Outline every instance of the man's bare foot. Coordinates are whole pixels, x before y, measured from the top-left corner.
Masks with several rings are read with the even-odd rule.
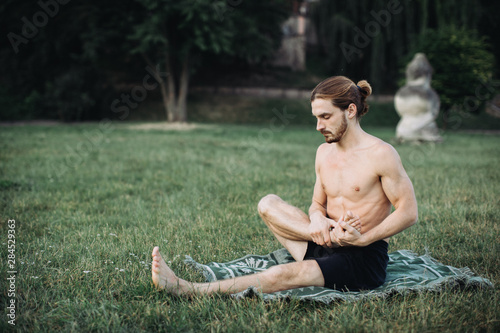
[[[348,223],[350,225],[355,228],[358,232],[361,232],[361,226],[362,228],[361,222],[359,216],[358,216],[354,214],[350,211],[347,211],[347,213],[344,218],[344,222]]]
[[[152,279],[155,286],[159,289],[166,289],[167,291],[179,295],[181,292],[180,287],[181,281],[175,274],[168,266],[162,257],[159,251],[159,247],[154,247],[152,254],[153,259],[152,264]]]

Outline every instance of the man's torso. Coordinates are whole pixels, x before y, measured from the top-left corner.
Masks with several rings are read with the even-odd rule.
[[[359,216],[362,224],[362,233],[366,232],[382,222],[391,213],[391,204],[383,190],[381,180],[376,168],[375,156],[378,145],[385,144],[380,139],[369,139],[361,148],[348,152],[341,152],[337,150],[335,144],[331,144],[320,150],[319,163],[319,175],[323,189],[327,197],[327,213],[329,217],[337,221],[346,214],[348,210]]]

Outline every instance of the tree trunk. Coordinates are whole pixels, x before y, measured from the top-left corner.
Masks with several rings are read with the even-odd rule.
[[[143,58],[145,59],[149,66],[153,71],[154,78],[159,82],[162,99],[168,123],[169,122],[173,122],[175,118],[176,111],[175,88],[175,81],[173,77],[174,75],[171,69],[170,61],[168,52],[165,56],[166,62],[166,70],[168,75],[166,80],[162,78],[158,72],[157,67],[154,65],[146,54],[142,53]]]
[[[182,70],[180,75],[179,84],[179,89],[177,101],[176,121],[185,122],[187,121],[187,99],[189,80],[189,58],[190,57],[186,56],[182,64]]]
[[[160,83],[160,89],[162,97],[163,103],[167,117],[167,119],[169,118],[168,115],[169,111],[168,107],[169,103],[169,100],[167,92],[166,84],[165,80],[161,80]]]
[[[169,122],[187,122],[187,99],[189,80],[189,58],[187,55],[182,63],[182,67],[179,79],[179,89],[176,89],[176,82],[172,68],[170,56],[168,52],[165,52],[165,58],[166,70],[168,74],[167,78],[163,79],[156,73],[155,78],[160,84],[160,89],[168,123]],[[155,68],[146,56],[143,55],[148,63],[153,68]]]
[[[166,110],[167,118],[167,122],[176,122],[176,91],[174,73],[172,70],[171,62],[169,53],[165,53],[166,69],[169,74],[167,78],[167,82],[168,96],[166,100],[166,105],[165,102],[165,97],[164,100],[164,105]],[[164,93],[167,94],[167,92]],[[162,93],[163,95],[163,90]]]

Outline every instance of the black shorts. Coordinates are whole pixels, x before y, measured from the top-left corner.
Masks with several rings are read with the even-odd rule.
[[[325,287],[338,290],[347,291],[356,291],[373,289],[381,285],[385,282],[388,259],[388,242],[381,240],[364,247],[353,247],[325,248],[312,242],[308,242],[308,247],[303,260],[316,260],[323,274],[325,282]]]

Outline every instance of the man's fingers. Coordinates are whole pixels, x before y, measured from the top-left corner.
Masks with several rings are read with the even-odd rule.
[[[356,230],[360,232],[361,230],[361,223],[360,219],[358,215],[352,213],[352,211],[348,211],[346,214],[346,217],[344,221],[345,222],[356,229]]]
[[[318,245],[323,246],[331,246],[331,239],[329,234],[330,230],[329,231],[330,227],[326,224],[323,229],[314,232],[310,234],[313,242]]]
[[[311,237],[313,238],[313,242],[317,244],[317,245],[324,246],[326,243],[326,241],[323,235],[324,234],[318,234],[314,236]]]
[[[345,222],[343,222],[340,224],[342,228],[346,230],[347,232],[351,233],[358,232],[354,227],[349,224]]]
[[[340,223],[340,220],[347,222],[349,222],[353,217],[352,213],[351,211],[347,211],[345,214],[339,221]]]
[[[351,210],[347,211],[345,215],[341,220],[342,220],[349,223],[352,221],[360,219],[358,215],[353,213],[354,212],[350,211]]]
[[[325,243],[322,245],[325,245],[329,247],[331,246],[331,240],[329,228],[323,230],[323,239]]]
[[[356,228],[356,227],[361,225],[361,223],[359,219],[354,219],[350,221],[349,220],[348,224]]]
[[[330,223],[330,231],[335,228],[338,224],[339,223],[333,220],[331,220]]]
[[[346,222],[350,224],[354,222],[359,221],[359,217],[355,217],[355,216],[348,219],[345,219],[344,222]]]
[[[361,224],[359,220],[357,221],[353,222],[355,223],[351,223],[349,224],[357,230],[357,231],[361,232]]]
[[[343,236],[345,232],[343,228],[341,227],[341,223],[339,220],[339,224],[338,227],[333,230],[331,234],[331,237],[333,241],[337,244],[341,246],[342,244],[341,239]],[[344,221],[343,223],[345,223]]]
[[[333,240],[337,246],[341,246],[340,243],[341,245],[340,239],[335,236],[334,235]]]
[[[326,218],[326,220],[331,224],[329,225],[333,225],[337,223],[338,222],[334,220],[329,218]]]

